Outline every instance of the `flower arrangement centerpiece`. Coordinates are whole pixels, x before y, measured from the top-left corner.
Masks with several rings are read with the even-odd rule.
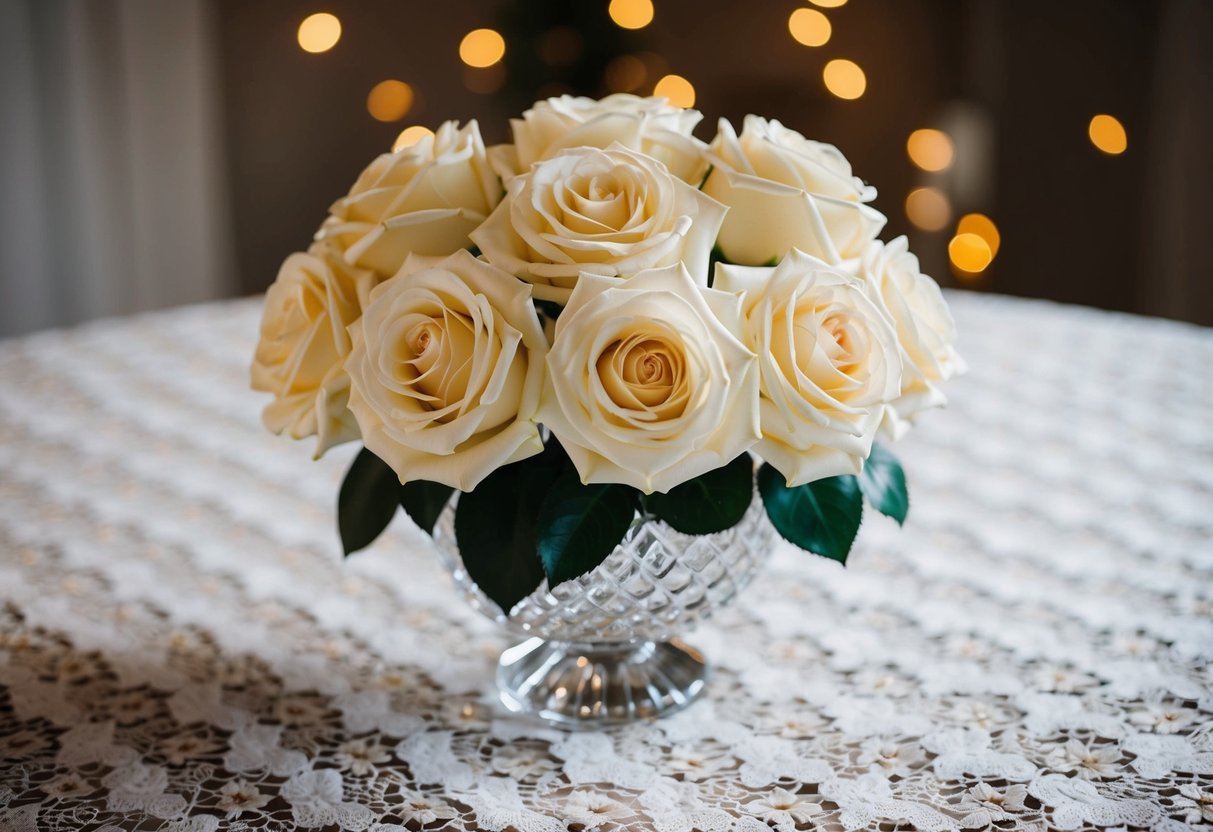
[[[703,686],[703,662],[671,637],[741,589],[778,535],[810,553],[845,562],[860,525],[863,503],[903,523],[909,506],[905,478],[895,458],[876,439],[899,437],[922,411],[945,402],[939,385],[960,370],[951,317],[936,282],[922,274],[904,239],[878,241],[885,218],[869,204],[875,196],[839,151],[767,119],[748,115],[740,135],[723,119],[710,145],[692,135],[701,115],[658,98],[613,95],[598,101],[567,96],[539,102],[512,123],[513,144],[485,148],[476,122],[443,124],[435,133],[374,159],[321,225],[308,251],[288,256],[269,291],[252,370],[253,388],[273,395],[263,417],[270,431],[317,440],[317,457],[339,441],[362,441],[338,497],[338,525],[346,554],[372,543],[400,506],[421,529],[433,534],[474,605],[532,639],[503,656],[499,678],[507,704],[555,719],[607,721],[661,713],[684,704]]]

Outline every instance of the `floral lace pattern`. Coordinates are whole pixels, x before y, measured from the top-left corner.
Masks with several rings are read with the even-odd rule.
[[[335,493],[353,448],[340,448],[317,465],[302,448],[264,434],[256,424],[259,403],[244,383],[259,310],[249,301],[194,307],[0,343],[0,829],[176,832],[413,829],[614,830],[981,829],[1183,829],[1213,823],[1213,383],[1213,333],[1188,326],[1041,303],[954,293],[951,298],[972,372],[953,386],[952,409],[927,420],[899,446],[915,503],[905,529],[871,512],[847,568],[782,547],[737,604],[689,637],[716,667],[704,700],[670,719],[597,734],[572,734],[510,716],[494,702],[493,665],[507,638],[465,606],[426,540],[402,516],[373,548],[342,564],[334,528]]]

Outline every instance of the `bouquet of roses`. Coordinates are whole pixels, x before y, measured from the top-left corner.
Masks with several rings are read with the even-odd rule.
[[[748,115],[740,136],[725,119],[709,145],[691,135],[701,115],[658,99],[615,94],[599,101],[565,96],[537,103],[512,124],[513,144],[485,148],[476,123],[444,123],[435,134],[376,158],[332,209],[306,252],[288,256],[267,296],[251,384],[274,397],[263,413],[268,429],[297,438],[317,436],[317,456],[339,441],[363,442],[338,496],[339,529],[347,555],[375,540],[400,506],[428,533],[456,491],[454,534],[469,575],[506,613],[546,579],[549,587],[592,570],[611,553],[637,518],[661,520],[684,534],[713,534],[736,525],[758,493],[777,532],[805,550],[844,562],[860,524],[863,502],[902,522],[909,506],[904,473],[875,437],[897,438],[922,410],[944,404],[939,384],[960,370],[952,320],[937,284],[921,272],[904,239],[878,241],[885,218],[868,204],[875,196],[835,147],[809,140],[775,121]]]

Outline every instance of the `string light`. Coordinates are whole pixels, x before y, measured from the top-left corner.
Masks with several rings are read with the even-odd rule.
[[[694,106],[696,92],[692,84],[685,78],[676,74],[670,74],[661,78],[654,87],[653,95],[666,97],[672,105],[687,108]]]
[[[392,122],[401,120],[411,108],[414,98],[413,90],[406,82],[390,79],[376,84],[368,94],[366,105],[368,111],[374,119],[384,122]]]
[[[1088,129],[1089,138],[1094,146],[1107,155],[1119,155],[1127,149],[1127,136],[1125,128],[1120,121],[1111,115],[1103,114],[1098,114],[1091,119]]]
[[[1000,232],[995,224],[988,216],[978,213],[970,213],[961,218],[957,227],[957,234],[966,233],[975,234],[983,239],[990,248],[991,258],[995,257],[998,253],[1001,240]]]
[[[400,132],[392,146],[392,151],[396,152],[404,148],[416,144],[425,137],[434,135],[433,131],[426,127],[419,125],[413,125]]]
[[[301,22],[297,31],[297,40],[300,47],[305,51],[311,53],[323,53],[333,48],[340,39],[342,31],[340,20],[333,14],[322,12],[310,15]]]
[[[632,30],[640,29],[650,24],[654,16],[654,8],[652,0],[611,0],[608,8],[608,12],[613,22],[622,28]]]
[[[459,47],[459,54],[462,61],[469,66],[477,68],[486,68],[502,60],[506,50],[506,45],[503,37],[496,30],[485,28],[480,28],[467,33],[462,40]]]
[[[803,45],[811,47],[817,47],[825,45],[830,39],[832,31],[830,22],[826,16],[820,12],[810,8],[798,8],[791,13],[788,20],[789,32],[795,40]]]
[[[862,69],[855,62],[845,59],[835,59],[828,62],[823,70],[823,80],[828,90],[837,97],[847,100],[852,100],[860,98],[866,90],[866,77]]]
[[[961,272],[971,275],[979,274],[987,268],[993,259],[993,254],[990,246],[982,237],[974,233],[960,233],[953,237],[948,246],[949,259],[954,267]]]
[[[905,203],[906,215],[913,225],[925,231],[935,232],[947,227],[951,217],[951,207],[947,196],[935,187],[921,187],[913,190],[908,194]]]
[[[907,152],[912,162],[925,171],[936,172],[946,170],[952,163],[954,155],[954,148],[951,138],[942,131],[934,129],[919,129],[912,132],[907,141]]]

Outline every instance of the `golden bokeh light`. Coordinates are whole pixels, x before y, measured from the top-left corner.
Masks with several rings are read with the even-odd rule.
[[[503,58],[506,50],[506,45],[503,37],[494,29],[482,28],[471,31],[463,37],[459,47],[459,54],[462,61],[469,66],[477,68],[485,68],[497,63]]]
[[[953,237],[948,246],[949,258],[953,266],[961,272],[975,275],[984,271],[989,265],[993,258],[993,254],[988,243],[977,233],[960,233]]]
[[[913,131],[907,141],[907,152],[912,162],[923,170],[931,172],[943,171],[950,167],[954,156],[954,145],[948,134],[940,130],[927,128]]]
[[[372,117],[381,122],[395,122],[403,118],[411,109],[414,99],[413,90],[406,82],[390,79],[376,84],[368,94],[366,105],[368,111]]]
[[[297,31],[297,40],[300,47],[305,51],[311,53],[323,53],[333,48],[340,39],[342,31],[340,20],[333,14],[323,12],[310,15],[301,22]]]
[[[633,30],[644,28],[654,19],[654,8],[652,0],[611,0],[608,9],[611,19],[621,28]]]
[[[1125,128],[1120,121],[1111,115],[1100,114],[1094,116],[1089,123],[1088,132],[1090,140],[1095,147],[1104,153],[1110,155],[1119,155],[1127,149],[1127,136]]]
[[[420,125],[413,125],[400,132],[393,144],[392,151],[396,152],[406,147],[412,146],[427,136],[433,136],[434,132],[428,128]]]
[[[852,100],[860,98],[866,90],[866,77],[862,69],[855,62],[845,59],[835,59],[828,62],[823,70],[823,80],[828,90],[837,97],[847,100]]]
[[[830,22],[826,16],[817,10],[806,8],[798,8],[791,13],[788,20],[788,29],[794,39],[802,45],[813,47],[823,46],[829,41],[832,31]]]
[[[929,187],[920,187],[911,191],[906,198],[905,207],[907,218],[918,228],[925,231],[936,232],[946,227],[950,221],[952,210],[947,196],[937,188]]]
[[[1001,241],[1001,235],[996,225],[988,216],[978,213],[970,213],[962,217],[958,223],[957,234],[975,234],[983,239],[990,248],[991,258],[997,256]]]
[[[647,69],[643,60],[635,55],[625,54],[612,59],[605,69],[605,78],[608,89],[612,92],[634,92],[643,86],[648,76]]]
[[[695,90],[692,84],[685,78],[676,74],[668,74],[661,78],[654,87],[653,95],[666,97],[672,105],[680,107],[693,107],[695,100]]]
[[[847,0],[809,0],[815,5],[822,8],[837,8],[846,4]]]

